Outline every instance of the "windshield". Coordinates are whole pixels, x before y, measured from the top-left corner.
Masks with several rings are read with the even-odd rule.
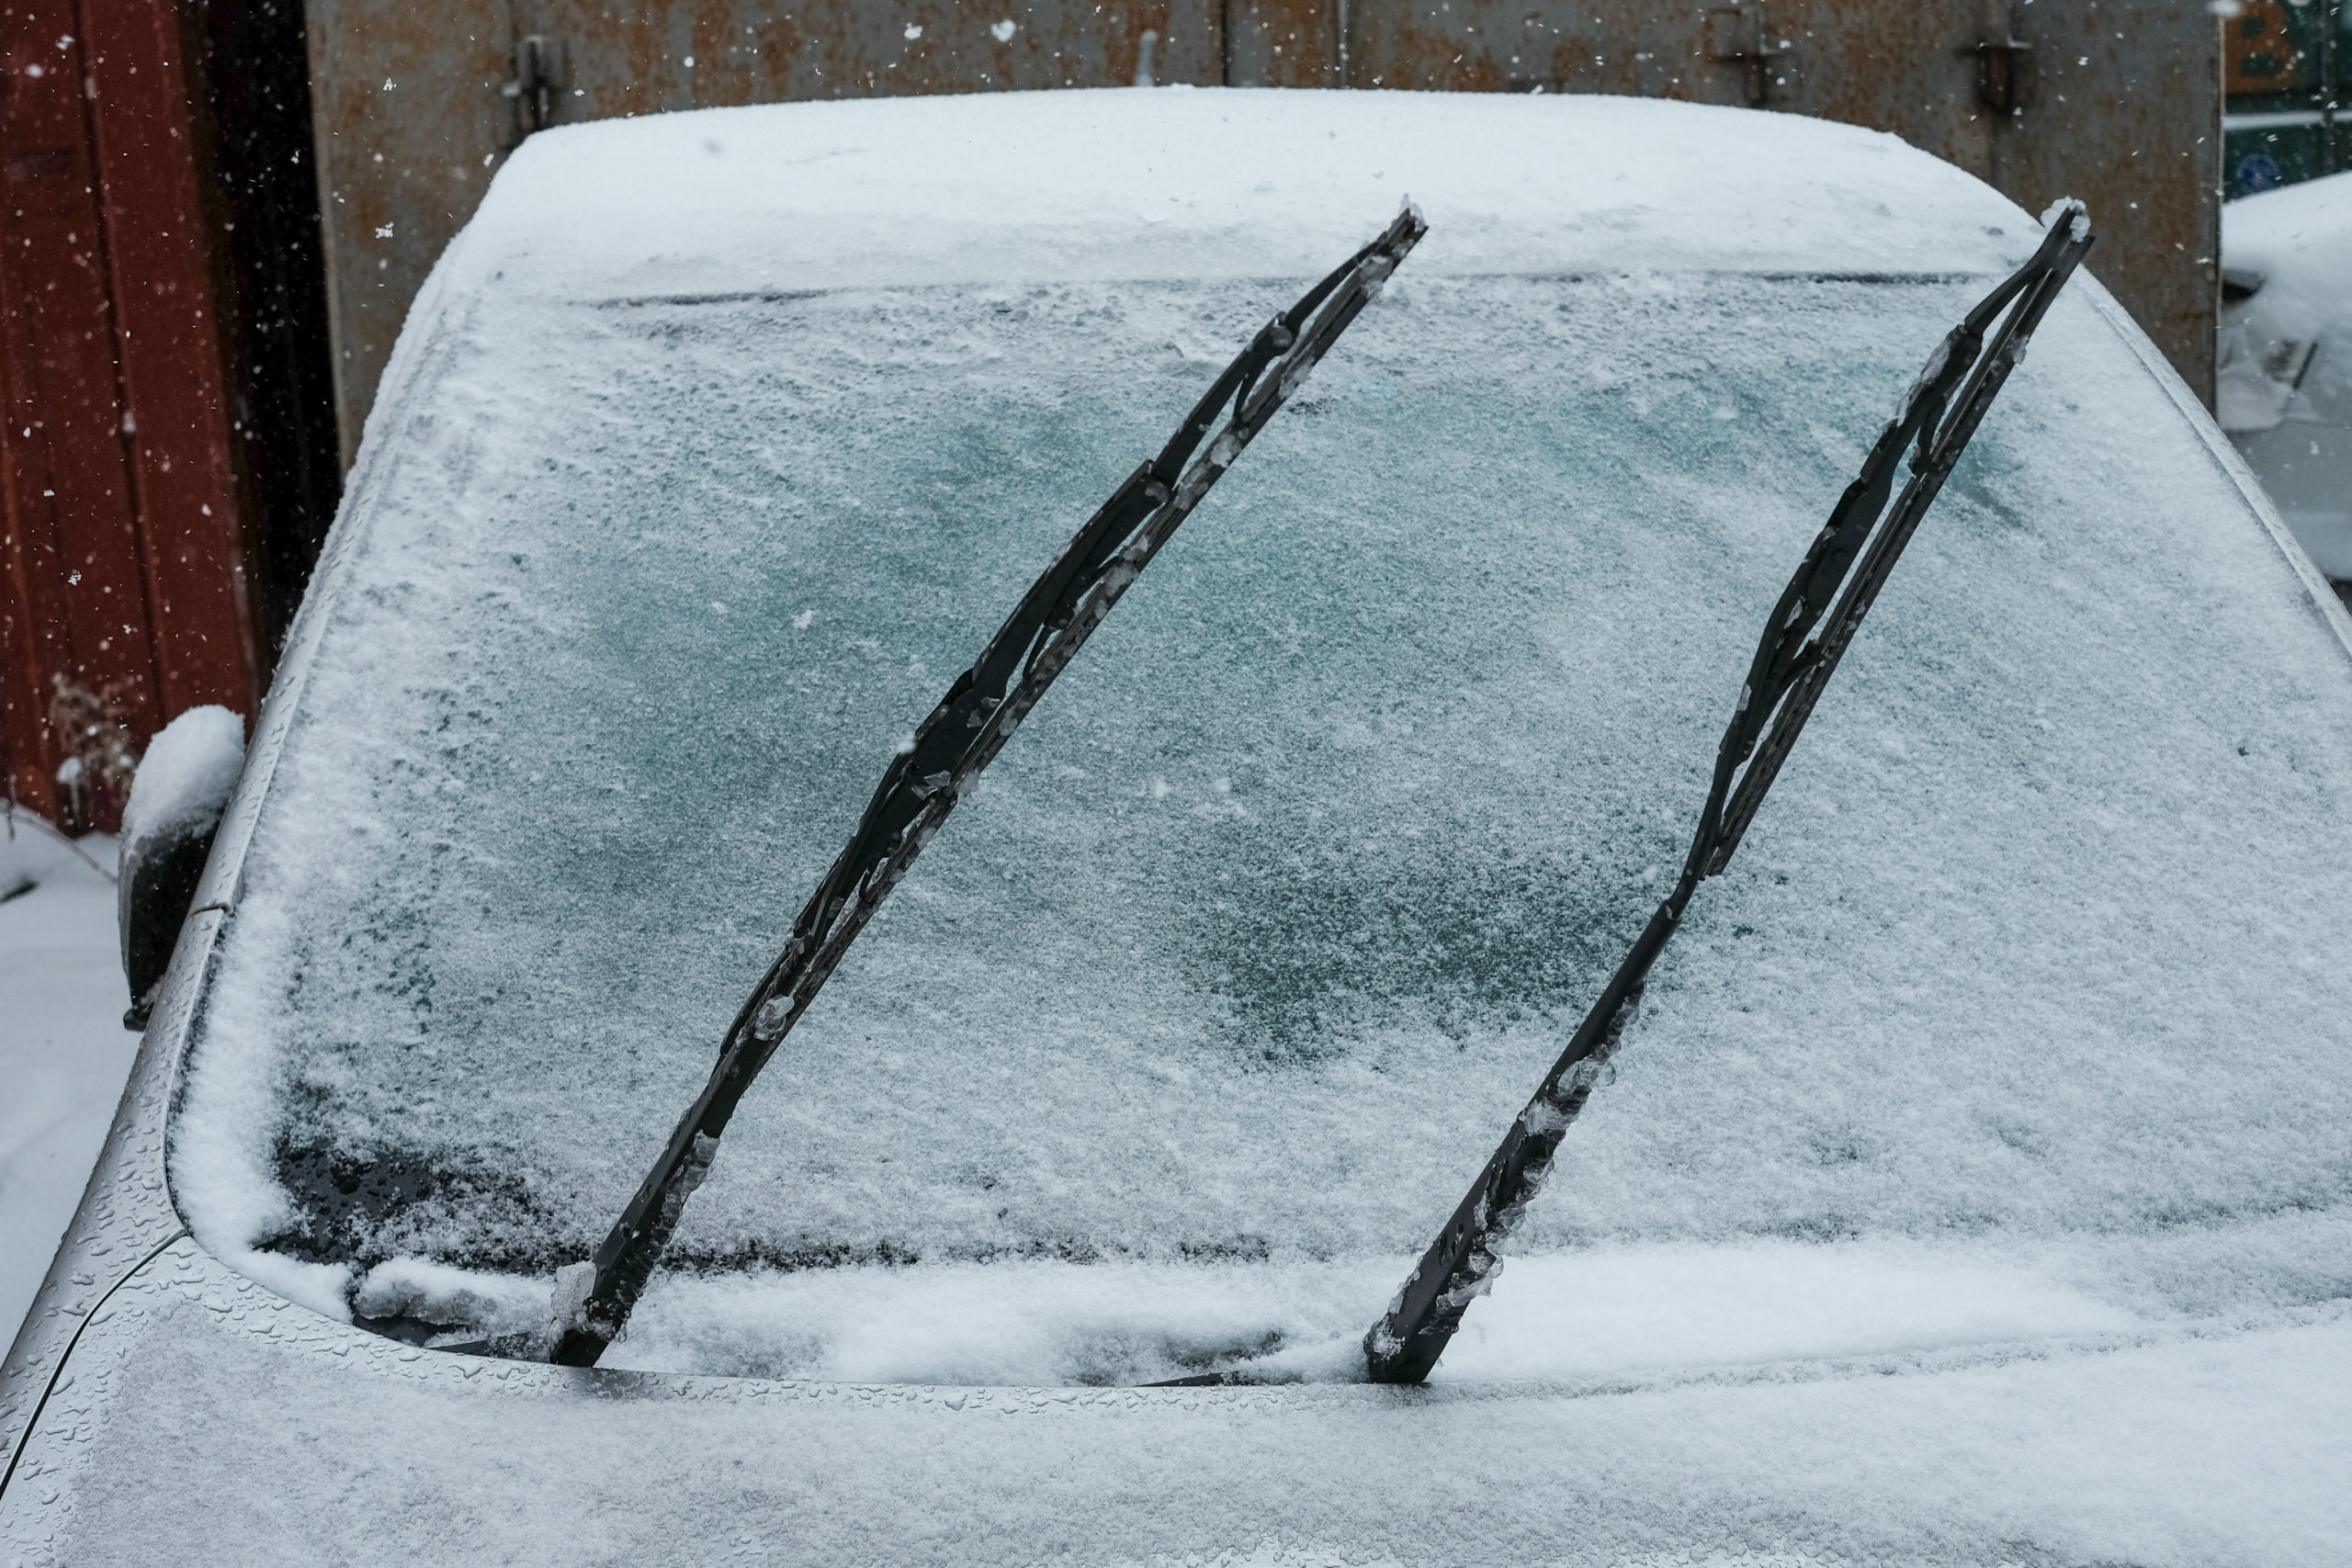
[[[1931,345],[1989,281],[1714,276],[1398,278],[1163,555],[989,772],[750,1094],[614,1364],[956,1381],[1124,1382],[1361,1334],[1670,881],[1758,619]],[[481,298],[447,321],[361,510],[229,931],[175,1144],[175,1182],[200,1235],[271,1278],[357,1287],[361,1312],[439,1314],[520,1315],[618,1213],[890,754],[1044,563],[1297,282],[596,299],[517,316]],[[2239,1255],[2146,1285],[2165,1226],[2332,1214],[2348,1178],[2317,1131],[2346,1110],[2315,1088],[2306,1126],[2271,1102],[2158,1089],[2293,1073],[2341,1051],[2352,973],[2242,912],[2331,908],[2344,886],[2342,658],[2238,499],[2088,307],[2064,301],[1909,553],[1732,870],[1700,905],[1516,1247],[1562,1258],[1612,1246],[1980,1236],[2075,1248],[2109,1299],[2283,1289]]]

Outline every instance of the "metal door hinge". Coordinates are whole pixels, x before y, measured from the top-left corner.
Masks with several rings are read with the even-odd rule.
[[[567,78],[562,40],[547,35],[530,34],[518,41],[513,55],[514,75],[502,89],[503,96],[514,106],[518,140],[555,124],[557,109]]]
[[[1977,97],[1982,106],[2005,117],[2021,112],[2024,59],[2033,46],[2018,37],[2013,17],[2000,27],[1987,29],[1988,36],[1967,51],[1974,54],[1977,69]]]
[[[1705,15],[1705,42],[1708,58],[1718,62],[1737,62],[1742,68],[1746,100],[1750,107],[1764,107],[1770,99],[1772,87],[1787,85],[1786,68],[1777,63],[1789,53],[1789,40],[1773,37],[1760,3],[1709,10]]]

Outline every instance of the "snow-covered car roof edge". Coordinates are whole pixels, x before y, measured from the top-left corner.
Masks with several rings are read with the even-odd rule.
[[[190,1231],[171,1188],[168,1139],[193,1033],[209,991],[219,944],[242,887],[245,857],[310,675],[314,651],[329,625],[399,448],[386,437],[406,415],[410,396],[449,337],[448,285],[467,243],[463,235],[445,254],[418,297],[390,365],[327,547],[288,641],[252,743],[246,768],[227,814],[99,1161],[72,1224],[0,1372],[0,1476],[13,1473],[51,1387],[57,1383],[79,1337],[108,1296]],[[2109,292],[2091,278],[2093,306],[2173,401],[2267,531],[2348,657],[2352,655],[2352,620],[2194,395]],[[317,1331],[305,1345],[381,1348],[389,1354],[404,1348],[290,1301]],[[635,1385],[641,1374],[492,1363],[562,1381],[588,1377],[616,1391]],[[707,1378],[696,1382],[768,1386],[770,1380]],[[239,1280],[224,1262],[205,1252],[209,1269]],[[453,1365],[476,1360],[438,1351]],[[186,1247],[203,1252],[192,1235]]]
[[[1446,93],[1108,89],[803,102],[588,122],[533,138],[499,172],[472,221],[465,279],[559,297],[841,286],[913,286],[1320,273],[1327,255],[1410,196],[1424,203],[1434,228],[1414,265],[1421,277],[1549,270],[1907,273],[1927,270],[2007,274],[2038,236],[2030,215],[1977,177],[1889,134],[1830,121],[1641,98]],[[1285,147],[1282,179],[1267,179],[1262,149],[1271,134]]]

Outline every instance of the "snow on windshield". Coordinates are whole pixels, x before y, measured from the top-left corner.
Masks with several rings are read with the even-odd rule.
[[[1119,1381],[1362,1333],[1668,885],[1759,619],[1925,355],[1984,281],[1655,276],[1399,278],[1147,574],[944,832],[747,1100],[616,1364],[985,1381]],[[450,1265],[524,1322],[554,1267],[587,1255],[628,1197],[891,752],[1037,570],[1297,283],[1288,280],[613,297],[507,313],[493,288],[444,318],[335,577],[329,625],[256,836],[176,1137],[178,1189],[200,1237],[269,1280],[369,1280],[362,1311],[447,1309]],[[1707,886],[1515,1250],[1570,1258],[1630,1247],[1963,1246],[2058,1258],[2075,1319],[2312,1300],[2311,1237],[2342,1235],[2352,971],[2341,953],[2352,706],[2344,651],[2242,500],[2079,290],[2062,304],[1895,576],[1729,875]],[[851,1353],[888,1295],[907,1323],[999,1325],[986,1356],[968,1331]]]

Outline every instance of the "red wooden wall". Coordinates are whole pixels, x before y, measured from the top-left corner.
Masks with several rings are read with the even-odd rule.
[[[175,0],[0,0],[0,769],[14,800],[72,825],[114,826],[130,763],[154,729],[188,706],[215,702],[252,714],[264,673],[248,592],[250,553],[224,390],[225,372],[180,20]],[[61,768],[83,784],[61,789]]]

